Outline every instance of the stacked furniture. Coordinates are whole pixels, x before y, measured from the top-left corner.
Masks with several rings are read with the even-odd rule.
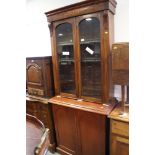
[[[26,113],[34,116],[41,120],[45,126],[47,128],[51,131],[49,132],[50,142],[50,150],[54,152],[55,150],[56,144],[54,127],[50,105],[48,103],[48,99],[53,96],[54,96],[54,84],[53,80],[52,63],[52,57],[50,56],[46,57],[29,57],[26,59],[26,63],[27,87],[26,106]]]
[[[87,0],[82,2],[57,9],[45,13],[48,21],[50,32],[52,47],[52,54],[54,78],[55,94],[56,96],[50,99],[49,102],[51,105],[51,111],[53,112],[53,116],[55,127],[57,143],[57,147],[56,148],[59,153],[65,155],[109,155],[109,120],[108,116],[115,106],[112,79],[112,67],[111,63],[112,59],[111,47],[114,40],[114,17],[116,5],[116,0]]]
[[[111,113],[109,116],[110,120],[110,155],[129,155],[129,43],[114,43],[112,47],[112,71],[113,75],[112,77],[113,84],[121,85],[122,89],[122,97],[120,102],[117,106]]]

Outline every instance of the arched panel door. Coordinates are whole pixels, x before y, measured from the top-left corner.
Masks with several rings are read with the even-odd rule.
[[[73,20],[69,20],[69,22],[65,21],[60,23],[56,25],[55,30],[55,34],[56,42],[55,40],[56,46],[56,59],[58,68],[57,69],[57,75],[59,80],[55,82],[58,83],[58,88],[61,96],[76,96],[76,82],[75,59],[74,45],[74,41],[73,32],[74,34]]]
[[[29,63],[27,66],[27,83],[30,84],[38,86],[42,86],[43,84],[43,78],[41,70],[41,68],[38,64],[34,63]]]
[[[91,15],[83,16],[78,18],[78,24],[79,44],[79,56],[80,80],[80,89],[81,95],[80,93],[81,98],[83,98],[87,100],[95,101],[99,101],[99,103],[102,99],[102,83],[101,76],[102,78],[101,71],[101,52],[100,25],[100,21],[98,13],[93,15]]]

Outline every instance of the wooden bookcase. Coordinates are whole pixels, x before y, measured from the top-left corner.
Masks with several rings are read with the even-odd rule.
[[[107,117],[115,105],[109,103],[113,96],[112,73],[112,56],[111,49],[114,38],[114,17],[116,5],[116,0],[87,0],[54,10],[46,12],[50,32],[53,64],[55,90],[56,96],[50,99],[48,103],[51,103],[54,119],[55,128],[56,132],[57,144],[56,150],[63,155],[109,155],[109,142],[108,144],[109,135],[108,131],[109,127],[109,120]]]
[[[116,0],[87,0],[82,2],[64,7],[59,9],[53,10],[45,13],[48,21],[51,36],[52,52],[53,64],[55,87],[56,95],[60,95],[63,97],[76,98],[80,98],[89,101],[102,103],[105,102],[109,102],[109,100],[113,98],[113,86],[111,82],[111,71],[112,73],[111,64],[111,48],[114,38],[114,17],[116,4]]]

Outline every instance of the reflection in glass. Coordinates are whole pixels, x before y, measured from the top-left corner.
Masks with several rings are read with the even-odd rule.
[[[75,78],[74,63],[74,59],[73,42],[72,25],[68,23],[65,23],[60,25],[56,28],[57,49],[58,59],[59,68],[60,82],[60,86],[61,92],[66,93],[76,94],[75,93]]]
[[[81,74],[82,96],[86,96],[96,98],[101,99],[101,64],[100,45],[100,24],[98,19],[93,17],[94,18],[88,18],[81,21],[79,25],[80,39],[80,45],[81,65]]]

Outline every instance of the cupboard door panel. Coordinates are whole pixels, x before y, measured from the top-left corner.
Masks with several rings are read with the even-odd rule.
[[[105,116],[100,115],[93,113],[91,113],[83,111],[78,111],[78,126],[80,139],[81,147],[81,154],[84,155],[105,155]]]
[[[75,110],[68,108],[55,105],[53,105],[54,119],[55,120],[56,132],[58,146],[58,150],[63,150],[67,152],[72,154],[76,154],[76,144],[77,146],[76,138],[77,140],[76,133],[77,133],[76,130],[75,114]],[[62,153],[61,151],[60,153]]]
[[[29,63],[27,67],[27,78],[28,84],[34,84],[32,85],[42,86],[43,84],[43,80],[42,71],[41,73],[42,69],[38,64],[34,63]]]

